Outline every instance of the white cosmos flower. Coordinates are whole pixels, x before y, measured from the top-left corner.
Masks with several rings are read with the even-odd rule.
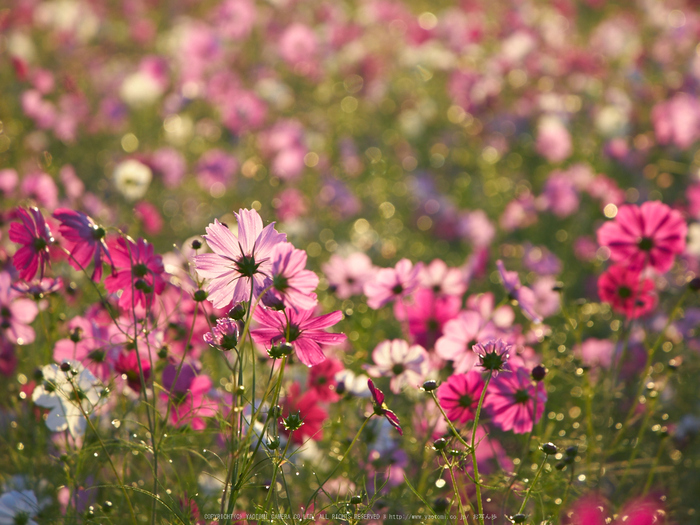
[[[3,494],[0,498],[0,525],[14,525],[19,523],[27,525],[37,525],[37,522],[32,519],[40,512],[40,506],[36,496],[32,490],[23,490],[21,491],[11,491]]]
[[[42,367],[43,382],[36,387],[32,395],[32,399],[35,404],[42,407],[51,409],[46,419],[46,425],[53,432],[68,430],[73,437],[82,436],[85,432],[87,422],[82,412],[91,414],[103,399],[101,395],[103,389],[98,379],[78,361],[70,361],[71,369],[67,374],[56,363]]]
[[[152,172],[150,168],[144,164],[134,159],[128,159],[117,165],[113,173],[113,177],[115,185],[118,191],[123,194],[126,199],[131,200],[137,200],[144,196],[152,180]]]

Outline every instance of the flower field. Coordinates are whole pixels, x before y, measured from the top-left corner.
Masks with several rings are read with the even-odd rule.
[[[502,0],[354,0],[13,0],[0,11],[0,525],[57,524],[381,524],[682,525],[700,523],[700,4],[697,0]]]

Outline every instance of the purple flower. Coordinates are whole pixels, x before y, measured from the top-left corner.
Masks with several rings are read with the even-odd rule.
[[[272,250],[276,244],[286,241],[286,235],[277,232],[272,223],[263,228],[262,220],[255,210],[240,210],[236,216],[239,224],[237,237],[224,225],[217,220],[206,228],[207,234],[204,238],[214,253],[195,256],[195,265],[200,276],[210,280],[207,286],[210,300],[216,308],[224,308],[232,302],[247,302],[250,297],[252,285],[254,298],[265,288],[265,280],[271,278],[272,263],[271,258]]]
[[[113,266],[112,259],[104,239],[106,233],[104,229],[95,223],[92,218],[81,212],[68,209],[60,208],[53,213],[54,217],[60,221],[59,231],[67,243],[66,247],[70,252],[69,264],[78,270],[85,270],[92,259],[94,263],[94,269],[91,277],[93,281],[100,282],[102,275],[102,255],[104,254]]]
[[[535,310],[535,304],[536,300],[534,292],[529,288],[521,285],[517,272],[507,271],[502,261],[498,260],[496,264],[505,288],[511,297],[517,301],[522,311],[528,318],[537,323],[541,323],[542,319]]]

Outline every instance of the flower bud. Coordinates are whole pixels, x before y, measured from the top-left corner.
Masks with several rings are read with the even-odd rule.
[[[200,290],[195,291],[194,296],[194,300],[197,302],[202,302],[206,300],[208,296],[208,293],[204,290],[198,289]]]
[[[534,367],[531,373],[532,378],[536,381],[542,381],[545,377],[547,373],[547,369],[544,366],[540,365],[536,365],[538,366]]]
[[[428,380],[423,383],[422,387],[426,392],[430,392],[435,390],[438,386],[436,381],[434,380]]]
[[[517,524],[524,523],[526,519],[526,515],[520,513],[515,515],[511,517],[512,522]]]
[[[285,429],[291,432],[299,429],[304,424],[299,412],[295,414],[290,414],[288,417],[283,419],[282,423]]]
[[[237,321],[243,320],[246,314],[246,307],[244,303],[239,303],[232,308],[228,313],[228,317]]]
[[[356,496],[352,496],[350,502],[353,505],[358,505],[362,503],[362,496],[358,495],[354,495]]]
[[[549,455],[553,455],[557,453],[557,446],[550,442],[541,445],[541,449],[545,454]]]
[[[438,451],[439,451],[443,450],[446,446],[447,445],[447,441],[443,438],[438,438],[440,439],[435,440],[433,444],[433,448]]]
[[[202,246],[202,242],[196,239],[192,241],[191,246],[193,250],[199,250]]]

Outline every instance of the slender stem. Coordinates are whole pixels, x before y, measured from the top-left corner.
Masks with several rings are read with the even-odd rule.
[[[642,496],[646,496],[652,484],[656,469],[659,463],[665,447],[667,441],[665,437],[660,442],[657,453],[651,466],[643,491]]]
[[[467,524],[468,522],[467,516],[463,504],[457,481],[453,471],[453,465],[449,461],[443,449],[441,452],[443,459],[448,467],[452,481],[453,491],[458,504],[459,509],[464,523]]]
[[[545,457],[536,474],[535,477],[529,486],[527,490],[523,501],[519,509],[518,514],[522,514],[529,499],[533,488],[536,484],[547,461],[547,454]]]
[[[472,429],[470,454],[472,459],[476,492],[478,511],[478,517],[480,525],[484,525],[483,506],[481,491],[481,482],[478,470],[478,465],[476,455],[476,447],[475,443],[478,424],[481,411],[486,392],[492,376],[491,370],[489,371],[485,381],[477,408]]]
[[[340,460],[336,465],[331,472],[315,491],[309,499],[304,509],[308,509],[311,503],[322,488],[332,477],[340,466],[344,461],[353,447],[367,424],[371,418],[375,414],[371,414],[370,416],[366,418],[346,451]]]
[[[275,490],[274,490],[278,469],[281,469],[281,465],[285,458],[287,454],[290,445],[292,441],[292,433],[291,431],[288,437],[287,442],[280,458],[274,464],[273,472],[269,488],[268,493],[265,500],[262,514],[266,514],[268,506],[270,502],[272,494]]]
[[[442,407],[439,402],[435,393],[435,391],[431,391],[430,394],[440,411],[445,421],[455,437],[456,437],[463,446],[465,446],[467,451],[471,450],[472,446],[467,443],[456,429]]]

